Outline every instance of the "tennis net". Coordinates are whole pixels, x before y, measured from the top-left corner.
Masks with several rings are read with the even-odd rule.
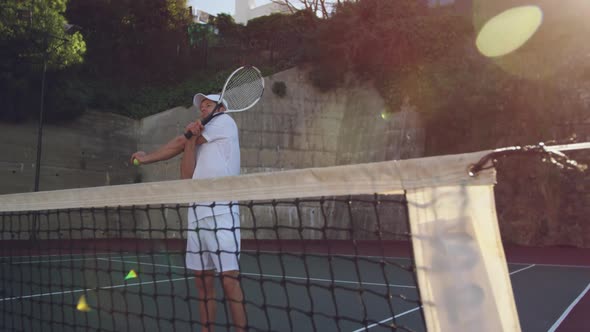
[[[59,330],[98,329],[108,331],[135,330],[197,330],[202,327],[197,303],[202,300],[217,302],[217,315],[211,323],[216,330],[234,330],[231,302],[240,302],[246,311],[246,329],[253,331],[358,331],[369,330],[430,331],[467,330],[512,331],[520,329],[495,216],[493,195],[494,171],[489,169],[472,178],[468,175],[467,167],[489,152],[462,155],[247,175],[216,179],[173,181],[0,196],[1,330]],[[206,264],[203,257],[210,253],[239,259],[240,273],[237,277],[243,296],[239,301],[226,296],[223,286],[225,276],[215,276],[215,295],[211,298],[197,292],[195,283],[200,277],[184,265],[187,252]],[[218,226],[222,216],[214,216],[208,225],[198,215],[221,207],[240,212],[228,215],[233,224]],[[195,250],[187,247],[187,237],[206,233],[215,234],[212,245]],[[237,245],[231,250],[217,247],[222,233]],[[214,262],[223,270],[224,261]],[[239,229],[241,241],[235,235]]]

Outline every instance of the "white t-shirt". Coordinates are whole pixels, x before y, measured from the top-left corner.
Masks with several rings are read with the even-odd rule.
[[[196,155],[196,166],[192,178],[197,179],[213,178],[238,175],[240,174],[240,151],[237,124],[228,114],[223,114],[214,117],[205,127],[201,135],[208,141],[201,145],[197,146]],[[189,222],[215,215],[219,215],[233,212],[239,214],[239,206],[233,205],[231,212],[229,206],[229,201],[223,202],[215,202],[216,206],[212,208],[208,206],[197,206],[194,210],[189,208],[188,218]],[[213,202],[198,202],[197,205],[209,205]]]

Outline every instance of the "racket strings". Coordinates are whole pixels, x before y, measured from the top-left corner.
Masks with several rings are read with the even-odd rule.
[[[229,110],[240,110],[248,107],[259,100],[264,90],[264,81],[259,71],[253,67],[249,67],[239,71],[229,80],[223,98],[226,102]]]

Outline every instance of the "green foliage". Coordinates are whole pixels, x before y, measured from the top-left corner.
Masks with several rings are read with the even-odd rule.
[[[243,25],[235,23],[235,21],[231,15],[222,13],[213,19],[212,23],[218,31],[220,37],[226,44],[239,43],[243,37],[245,27]]]
[[[236,24],[230,15],[220,14],[207,25],[193,25],[186,9],[186,0],[69,0],[67,11],[68,20],[83,27],[82,34],[64,35],[66,0],[34,2],[33,15],[35,24],[29,25],[28,15],[30,2],[9,0],[1,12],[0,33],[3,49],[0,76],[1,96],[8,118],[20,119],[19,109],[38,110],[41,60],[44,53],[48,58],[47,99],[48,114],[72,114],[68,109],[84,109],[86,105],[136,117],[155,113],[187,102],[195,91],[218,91],[223,83],[208,79],[211,73],[235,67],[236,63],[273,64],[271,71],[299,64],[312,65],[310,77],[322,91],[327,91],[352,80],[372,80],[386,101],[389,109],[395,111],[405,98],[409,98],[433,125],[432,133],[439,129],[433,124],[448,120],[451,133],[466,134],[470,117],[476,112],[481,115],[495,112],[489,99],[505,98],[501,89],[512,82],[506,74],[472,54],[465,46],[472,44],[473,28],[467,18],[457,15],[450,9],[431,9],[423,2],[406,0],[398,1],[378,0],[346,1],[335,7],[335,13],[327,19],[319,19],[313,13],[303,10],[291,15],[275,14],[254,19],[246,26]],[[88,46],[85,62],[74,71],[63,72],[65,67],[81,62],[85,49],[84,38]],[[477,110],[470,113],[448,113],[453,109],[467,107]],[[203,65],[203,57],[209,57],[207,69]],[[195,42],[192,46],[188,43],[192,34]],[[280,94],[281,87],[273,86]]]
[[[52,123],[59,122],[65,122],[70,121],[81,115],[86,108],[91,97],[91,91],[87,83],[80,78],[75,71],[63,71],[54,73],[48,77],[48,81],[52,83],[45,87],[47,91],[45,101],[45,121]]]
[[[503,145],[541,141],[550,138],[551,128],[562,116],[563,100],[558,83],[551,80],[531,80],[532,75],[521,75],[516,69],[523,71],[529,67],[522,60],[526,54],[543,54],[550,63],[556,63],[565,46],[546,49],[547,44],[556,44],[555,31],[563,31],[564,22],[546,19],[544,28],[548,33],[540,33],[522,50],[503,58],[494,60],[482,57],[474,47],[475,32],[469,15],[462,15],[452,6],[445,8],[428,8],[424,2],[413,1],[364,0],[356,2],[343,2],[329,19],[320,21],[316,30],[311,31],[312,38],[306,38],[300,63],[311,66],[310,78],[320,90],[326,91],[346,84],[352,80],[370,81],[379,91],[389,111],[397,112],[406,98],[421,113],[426,125],[426,153],[436,155],[492,148]],[[555,69],[544,62],[536,73]]]
[[[138,119],[167,110],[168,109],[179,106],[190,106],[192,102],[192,96],[199,92],[207,94],[220,92],[225,80],[231,71],[228,70],[219,72],[201,72],[186,80],[178,84],[163,86],[145,86],[139,89],[131,88],[124,84],[114,85],[109,81],[95,81],[92,85],[91,89],[92,93],[88,105],[92,108],[115,113]]]
[[[251,36],[256,36],[262,38],[269,38],[273,33],[281,30],[283,24],[288,23],[288,19],[290,15],[280,13],[276,13],[270,15],[258,17],[253,19],[248,22],[248,31]]]
[[[73,118],[88,108],[99,109],[138,118],[156,113],[180,105],[189,105],[193,94],[197,92],[218,92],[230,70],[235,69],[237,61],[243,54],[241,46],[247,45],[248,35],[245,26],[236,24],[231,16],[220,14],[208,25],[193,25],[185,0],[75,0],[27,1],[10,0],[0,9],[0,45],[4,51],[0,55],[0,101],[2,105],[0,119],[18,121],[37,118],[39,109],[43,58],[47,61],[45,89],[45,120],[60,121]],[[68,22],[81,27],[77,33],[66,34],[64,28]],[[191,31],[196,35],[194,46],[189,45]],[[269,73],[268,67],[258,64],[265,74]]]
[[[265,51],[270,53],[270,62],[275,65],[283,68],[292,66],[305,60],[305,50],[304,46],[308,39],[317,37],[314,33],[321,21],[315,15],[308,11],[303,10],[292,14],[273,14],[256,18],[249,21],[245,29],[244,41],[251,48],[259,53]]]
[[[108,81],[93,81],[88,87],[89,94],[88,107],[94,109],[115,113],[138,119],[180,106],[189,107],[192,103],[192,97],[197,93],[211,94],[220,92],[228,76],[235,68],[219,71],[211,70],[198,72],[188,79],[178,84],[170,85],[153,86],[146,85],[140,89],[132,88],[125,84]],[[263,75],[269,75],[274,72],[274,68],[266,67],[260,68]]]
[[[77,32],[72,34],[64,15],[67,0],[33,1],[6,0],[0,6],[0,67],[0,99],[3,105],[0,109],[0,120],[22,121],[30,117],[37,117],[41,83],[40,81],[45,62],[47,72],[51,73],[83,62],[83,57],[86,51],[86,44],[81,34]]]
[[[214,47],[218,43],[218,39],[215,29],[214,25],[196,23],[192,23],[188,25],[188,29],[189,43],[192,47]]]
[[[428,8],[425,2],[404,0],[404,1],[367,0],[354,3],[346,2],[336,8],[336,14],[319,26],[315,38],[309,39],[306,48],[306,61],[314,65],[315,71],[312,77],[321,87],[327,86],[326,82],[332,78],[336,81],[342,81],[337,71],[351,71],[359,79],[381,79],[390,76],[390,71],[410,70],[426,63],[437,61],[457,45],[463,42],[472,35],[472,29],[468,21],[461,17],[452,16],[447,12]]]
[[[122,80],[131,84],[140,85],[147,81],[159,83],[180,81],[185,77],[186,67],[191,63],[187,36],[187,26],[192,22],[185,0],[161,0],[157,1],[145,0],[71,0],[68,7],[67,15],[71,22],[82,26],[89,45],[86,67],[87,74],[100,78],[106,76],[118,81]]]
[[[86,47],[85,43],[80,33],[69,34],[67,22],[64,16],[66,5],[66,0],[28,2],[16,0],[8,0],[1,5],[0,18],[0,41],[10,47],[6,48],[9,54],[3,56],[13,61],[18,60],[27,62],[29,66],[33,64],[39,64],[46,60],[50,70],[63,68],[82,62]]]

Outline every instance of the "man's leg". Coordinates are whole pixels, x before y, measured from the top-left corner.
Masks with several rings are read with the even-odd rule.
[[[235,331],[241,332],[246,330],[246,316],[245,307],[243,301],[244,298],[238,277],[239,273],[237,270],[231,271],[223,272],[221,276],[226,301],[228,301]]]
[[[201,331],[204,332],[209,332],[213,331],[213,322],[215,321],[216,311],[215,289],[214,284],[214,270],[207,270],[205,271],[195,271],[195,281],[198,294],[199,317],[203,327]]]

